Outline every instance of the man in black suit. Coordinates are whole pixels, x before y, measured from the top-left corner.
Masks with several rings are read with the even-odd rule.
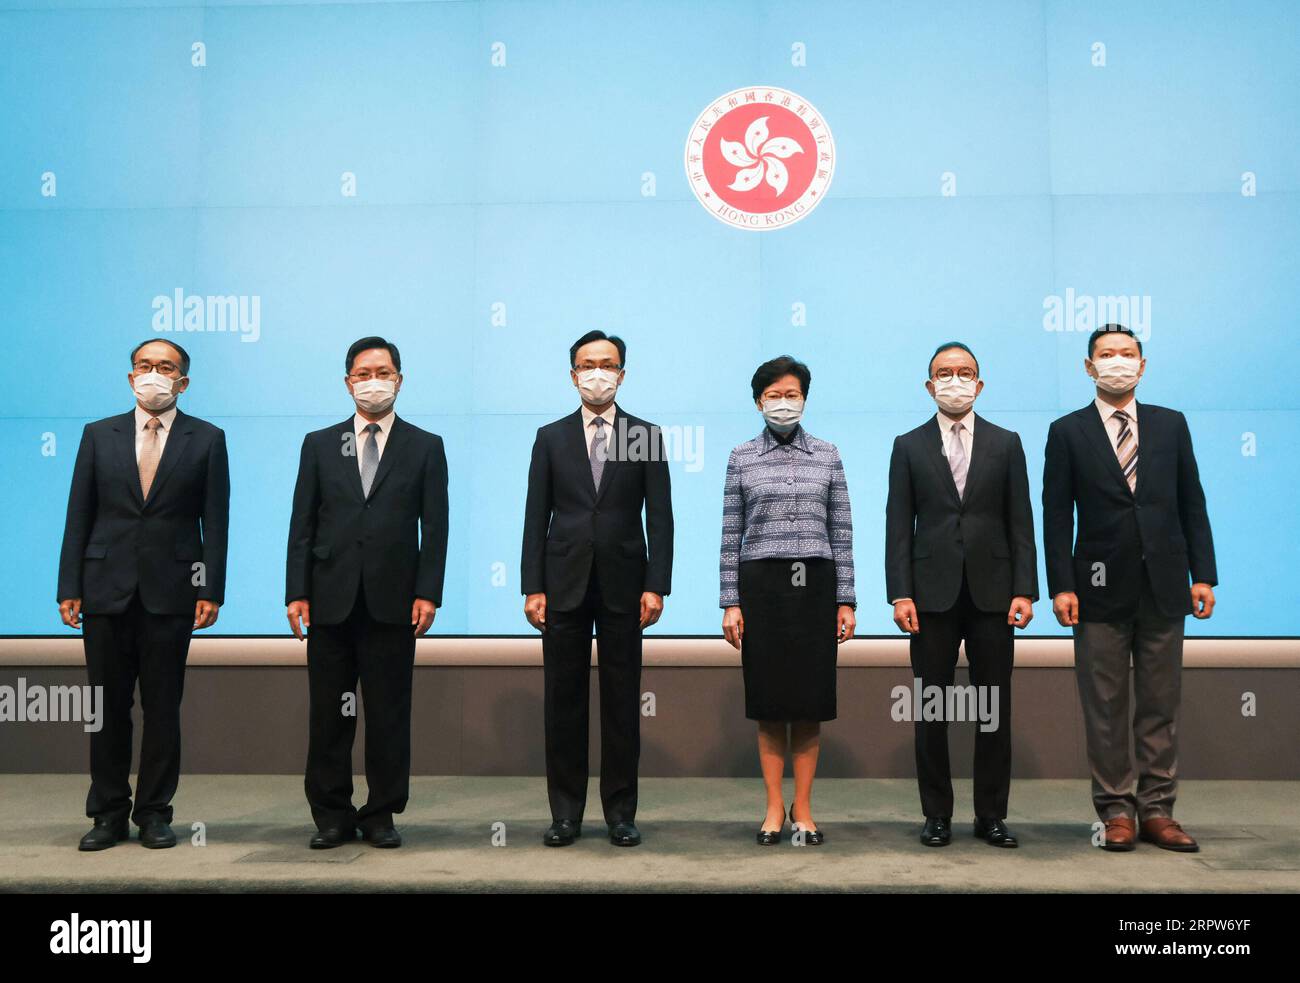
[[[89,683],[101,689],[104,723],[91,737],[91,784],[86,811],[95,824],[79,843],[80,850],[104,850],[129,836],[128,817],[139,827],[141,844],[154,849],[175,846],[172,803],[180,773],[180,709],[190,632],[215,624],[224,596],[230,478],[223,430],[177,409],[177,397],[188,388],[190,357],[177,343],[148,340],[132,350],[129,380],[137,403],[133,411],[86,425],[73,472],[59,567],[58,598],[61,618],[70,628],[82,627]],[[132,709],[137,680],[140,686],[143,732],[134,809],[131,800]]]
[[[624,374],[626,346],[621,339],[592,330],[570,348],[571,379],[583,402],[578,411],[538,429],[530,465],[522,550],[521,581],[527,620],[543,633],[547,780],[552,822],[543,839],[548,846],[566,846],[580,835],[588,781],[588,713],[591,640],[594,623],[597,643],[601,720],[601,799],[612,844],[635,847],[641,840],[636,824],[642,630],[659,620],[671,580],[673,524],[669,472],[660,428],[623,412],[613,399]]]
[[[399,418],[392,408],[403,380],[398,348],[381,337],[366,337],[353,344],[346,355],[344,381],[358,409],[354,417],[306,436],[303,443],[288,540],[286,591],[287,616],[294,635],[301,640],[306,625],[311,728],[304,786],[317,829],[309,844],[312,849],[331,848],[355,839],[357,827],[372,845],[389,849],[402,844],[392,816],[403,811],[409,796],[411,691],[416,638],[428,631],[442,602],[448,531],[447,465],[442,439]],[[359,679],[365,699],[367,802],[359,811],[352,806],[352,749],[356,728],[356,688]]]
[[[1176,795],[1176,732],[1185,616],[1211,617],[1217,576],[1211,530],[1187,422],[1181,412],[1135,401],[1134,391],[1145,369],[1141,342],[1124,326],[1109,323],[1091,334],[1084,368],[1096,384],[1096,400],[1051,424],[1046,445],[1043,489],[1045,554],[1049,590],[1058,622],[1074,629],[1075,666],[1085,725],[1094,807],[1105,826],[1104,849],[1132,851],[1140,819],[1140,838],[1166,849],[1194,853],[1198,844],[1171,818]],[[1136,709],[1132,723],[1138,775],[1130,764],[1129,679],[1131,658]],[[1079,530],[1071,548],[1076,510]]]
[[[895,439],[891,458],[886,518],[886,582],[896,625],[910,635],[910,656],[916,685],[952,692],[959,647],[964,638],[971,682],[980,696],[978,704],[992,710],[996,693],[997,720],[983,719],[976,733],[974,769],[974,834],[994,846],[1015,847],[1019,844],[1006,825],[1011,763],[1010,695],[1015,627],[1027,627],[1038,592],[1036,554],[1025,458],[1018,434],[996,426],[973,412],[973,402],[983,387],[977,360],[964,343],[952,342],[940,346],[931,358],[926,388],[938,404],[938,413],[925,424]],[[931,847],[950,843],[953,801],[946,720],[917,718],[914,725],[917,775],[925,821],[920,842]]]

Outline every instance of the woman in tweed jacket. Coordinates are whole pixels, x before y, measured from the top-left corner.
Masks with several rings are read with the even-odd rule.
[[[751,380],[752,396],[766,423],[761,434],[731,450],[724,491],[720,578],[724,637],[741,652],[748,718],[758,721],[759,756],[767,792],[767,812],[756,839],[760,845],[778,844],[787,814],[782,789],[787,746],[794,761],[795,793],[788,819],[809,846],[825,842],[812,819],[810,797],[820,743],[820,722],[836,718],[836,661],[838,644],[854,636],[855,604],[851,512],[843,466],[836,447],[807,433],[800,423],[810,382],[808,366],[786,355],[761,364]]]

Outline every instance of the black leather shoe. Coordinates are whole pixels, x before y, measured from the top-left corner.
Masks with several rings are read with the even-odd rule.
[[[328,849],[337,847],[356,839],[356,828],[350,825],[344,826],[331,826],[320,829],[313,835],[309,843],[310,849]]]
[[[362,838],[376,848],[382,848],[386,849],[397,848],[402,845],[402,838],[394,826],[390,825],[371,828],[362,827]]]
[[[977,817],[974,822],[974,835],[978,838],[985,840],[989,845],[1006,848],[1018,848],[1018,840],[1009,830],[1004,821],[1000,819],[981,819]]]
[[[153,849],[170,848],[176,845],[177,839],[169,824],[159,819],[147,821],[140,829],[139,838],[142,846]]]
[[[792,834],[792,844],[796,843],[795,835],[801,833],[803,846],[821,846],[825,841],[824,834],[819,830],[810,830],[805,828],[793,818],[793,803],[789,811]]]
[[[939,847],[948,845],[951,840],[951,822],[950,817],[933,817],[927,816],[923,829],[920,835],[920,842],[925,846]]]
[[[782,830],[787,817],[783,809],[782,826],[774,831],[765,830],[761,828],[757,833],[756,841],[759,846],[773,846],[777,845],[781,842]]]
[[[611,844],[618,846],[629,847],[638,846],[641,842],[641,835],[634,822],[630,821],[616,822],[610,827],[609,836]]]
[[[556,847],[572,845],[576,838],[581,837],[581,821],[563,819],[553,821],[544,834],[543,841],[545,845]]]
[[[92,830],[86,833],[80,840],[78,849],[82,851],[96,851],[109,848],[129,838],[129,826],[126,820],[114,822],[103,818],[95,818]]]

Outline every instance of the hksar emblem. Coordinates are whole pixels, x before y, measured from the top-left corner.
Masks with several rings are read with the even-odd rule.
[[[763,231],[787,226],[807,216],[825,196],[832,179],[835,161],[834,139],[823,117],[805,98],[775,86],[738,89],[721,97],[703,111],[690,130],[684,155],[687,178],[697,199],[717,220],[744,229]]]

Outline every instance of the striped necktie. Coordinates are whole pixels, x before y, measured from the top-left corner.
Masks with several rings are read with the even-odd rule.
[[[1137,441],[1130,427],[1131,416],[1123,410],[1116,409],[1112,416],[1120,420],[1120,427],[1116,440],[1116,453],[1122,470],[1131,492],[1136,492],[1136,471],[1138,456],[1138,450]]]

